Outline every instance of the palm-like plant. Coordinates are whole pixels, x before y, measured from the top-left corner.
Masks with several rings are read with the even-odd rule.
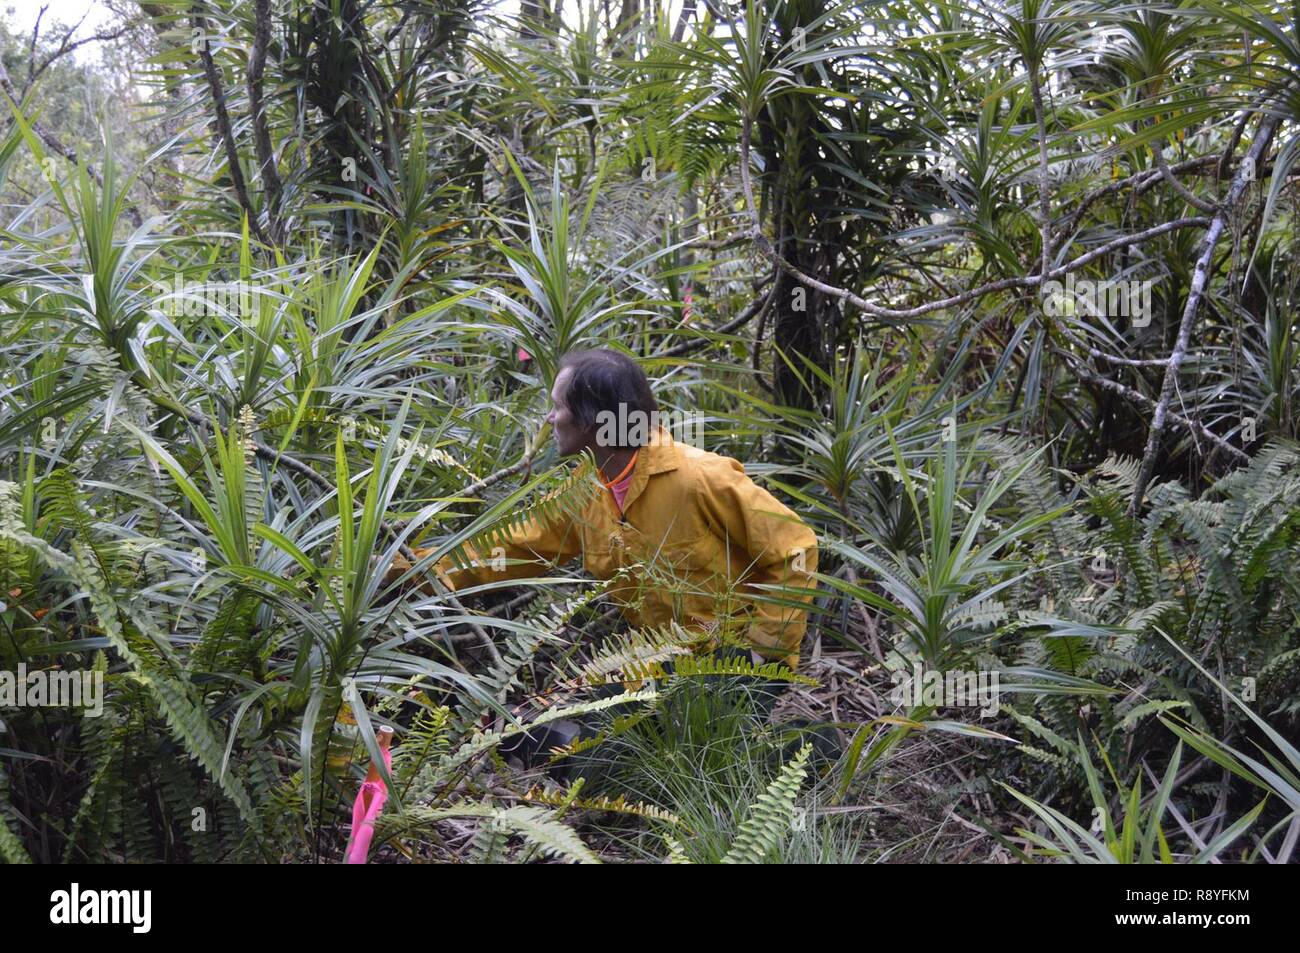
[[[590,654],[576,635],[604,634],[596,586],[576,574],[454,595],[423,586],[432,559],[507,531],[541,497],[571,485],[534,416],[563,353],[584,345],[622,346],[646,359],[665,405],[718,421],[714,443],[795,503],[825,537],[819,632],[857,654],[859,621],[932,666],[992,666],[1017,683],[1000,712],[1024,737],[1004,759],[1065,855],[1131,860],[1189,856],[1226,833],[1195,821],[1184,852],[1169,823],[1209,805],[1196,785],[1146,800],[1134,784],[1147,763],[1178,771],[1173,738],[1153,723],[1180,710],[1184,741],[1230,771],[1233,800],[1261,780],[1275,795],[1249,826],[1262,857],[1283,855],[1294,769],[1257,722],[1226,709],[1196,666],[1255,673],[1264,724],[1283,735],[1295,716],[1295,491],[1290,450],[1265,440],[1294,431],[1295,356],[1284,189],[1295,148],[1284,122],[1277,157],[1254,125],[1294,113],[1294,23],[1280,8],[1056,2],[829,4],[804,0],[711,7],[690,32],[673,37],[663,12],[610,30],[586,3],[572,26],[529,5],[518,23],[493,20],[478,4],[425,0],[389,7],[327,0],[295,13],[276,0],[205,0],[182,11],[148,4],[173,186],[142,198],[111,148],[86,171],[60,166],[62,111],[31,90],[0,135],[0,183],[7,201],[0,252],[0,476],[8,479],[0,661],[103,671],[109,692],[102,722],[69,711],[4,714],[8,751],[0,777],[0,854],[41,859],[199,859],[327,856],[380,722],[397,728],[391,846],[434,853],[444,819],[478,824],[472,858],[594,857],[566,825],[584,799],[552,792],[530,804],[478,803],[514,780],[492,752],[522,730],[515,703],[569,689],[576,676],[686,650],[649,632],[616,636]],[[1068,267],[1075,278],[1159,278],[1151,329],[1078,310],[1042,321],[1037,279]],[[1133,468],[1106,455],[1141,451],[1189,293],[1204,290],[1166,425],[1176,428],[1139,515],[1124,516]],[[919,727],[940,725],[975,745],[1006,737],[915,709],[860,728],[840,787],[901,754]],[[1204,232],[1250,142],[1264,202],[1223,220],[1242,260],[1217,252],[1200,268]],[[749,858],[772,846],[770,821],[788,819],[784,789],[750,827]],[[1081,798],[1109,812],[1089,841],[1062,819]],[[671,853],[726,856],[739,816],[716,837]],[[249,284],[251,308],[212,304],[213,286]],[[1113,768],[1111,791],[1100,791],[1081,733]],[[767,787],[735,777],[720,787],[734,807]],[[196,836],[186,811],[207,804],[220,836]],[[1240,476],[1217,479],[1242,447],[1259,459]],[[816,839],[791,838],[776,853],[796,857]],[[395,574],[415,542],[434,552]],[[49,181],[17,165],[30,154]]]
[[[470,304],[483,310],[491,309],[511,344],[523,350],[535,362],[542,382],[554,381],[561,357],[567,352],[608,338],[621,317],[642,313],[633,302],[611,301],[611,284],[622,284],[627,291],[637,290],[636,278],[649,264],[669,251],[656,249],[633,260],[598,267],[588,260],[582,237],[599,192],[597,179],[572,235],[568,197],[561,186],[558,167],[552,175],[549,220],[545,225],[538,219],[538,200],[528,181],[515,164],[515,170],[527,197],[528,224],[527,241],[521,248],[494,241],[522,290],[525,301],[497,288],[486,289],[483,301]]]
[[[1095,820],[1092,828],[1085,828],[1057,809],[1039,802],[1005,785],[1012,795],[1035,814],[1047,829],[1047,835],[1021,828],[1020,834],[1032,847],[1028,859],[1034,859],[1033,848],[1045,857],[1076,863],[1174,863],[1176,859],[1165,833],[1166,815],[1170,810],[1182,756],[1182,742],[1176,747],[1162,780],[1149,802],[1144,801],[1140,775],[1122,799],[1122,820],[1117,824],[1095,768],[1081,739],[1076,750],[1087,775]],[[1235,842],[1242,838],[1259,817],[1265,806],[1261,803],[1229,826],[1209,843],[1199,845],[1186,861],[1192,863],[1212,863]],[[1107,762],[1113,780],[1114,773]]]
[[[1009,525],[990,526],[992,509],[1036,459],[1032,454],[995,472],[993,478],[971,503],[967,503],[961,491],[973,482],[980,459],[973,445],[958,459],[957,441],[944,439],[941,448],[918,475],[913,473],[891,434],[894,469],[921,533],[921,549],[918,555],[836,543],[831,550],[865,569],[883,590],[883,596],[866,587],[827,578],[834,587],[882,611],[898,625],[901,638],[930,667],[943,670],[972,655],[987,638],[986,626],[1007,616],[997,596],[1020,580],[1024,566],[1006,557],[1017,542],[1062,514],[1063,508],[1023,516]]]

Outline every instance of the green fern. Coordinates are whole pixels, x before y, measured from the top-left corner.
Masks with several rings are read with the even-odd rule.
[[[13,484],[0,484],[0,536],[32,548],[50,565],[63,571],[86,592],[91,606],[108,641],[133,670],[133,677],[148,690],[162,715],[189,755],[198,761],[239,808],[244,819],[255,826],[258,822],[251,800],[239,779],[223,769],[223,746],[209,718],[198,703],[191,685],[183,680],[181,667],[169,641],[137,607],[117,603],[100,571],[85,558],[89,548],[76,539],[72,543],[75,556],[69,556],[23,530],[17,516]],[[134,625],[134,631],[122,622],[124,617]]]
[[[529,524],[578,524],[592,500],[601,490],[591,458],[585,456],[581,463],[574,468],[558,467],[542,476],[531,490],[539,497],[531,504],[513,509],[506,515],[453,549],[449,555],[452,564],[460,568],[469,568],[475,554],[488,552],[497,547],[505,547]]]
[[[721,862],[727,864],[763,863],[789,833],[792,825],[796,800],[807,773],[806,763],[812,752],[812,746],[806,743],[781,770],[767,788],[750,807],[748,816],[742,824],[731,847]]]
[[[7,808],[8,782],[4,771],[0,767],[0,860],[7,864],[29,864],[33,861],[24,847],[21,839],[15,834],[10,825]]]
[[[524,794],[525,800],[553,807],[575,808],[588,811],[619,814],[644,818],[677,827],[683,827],[683,821],[671,812],[642,801],[630,801],[622,794],[612,798],[606,795],[585,798],[573,796],[566,792],[548,792],[536,786]]]
[[[520,805],[505,808],[489,804],[462,803],[440,808],[412,807],[400,814],[382,815],[376,825],[376,835],[381,840],[397,837],[417,836],[431,831],[439,821],[454,818],[478,818],[492,828],[484,837],[481,853],[485,857],[500,858],[503,849],[498,839],[507,832],[518,835],[545,856],[573,863],[595,864],[601,862],[574,830],[556,819],[553,812],[542,808]]]

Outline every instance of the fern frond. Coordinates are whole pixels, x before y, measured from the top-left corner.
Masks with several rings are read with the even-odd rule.
[[[240,810],[245,821],[255,826],[259,821],[241,781],[223,768],[224,747],[189,683],[182,680],[183,673],[166,636],[157,631],[145,614],[132,605],[116,603],[100,570],[85,557],[86,546],[74,539],[72,557],[25,531],[17,519],[13,484],[0,484],[0,536],[30,547],[52,567],[62,570],[85,591],[106,638],[132,669],[134,678],[148,689],[164,718],[189,755],[199,762]],[[122,621],[125,616],[145,638],[131,633]]]
[[[1188,702],[1181,700],[1153,700],[1137,705],[1122,717],[1116,726],[1122,729],[1127,729],[1135,726],[1141,720],[1151,715],[1175,709],[1181,709],[1190,707]]]
[[[671,864],[691,864],[692,862],[686,854],[679,840],[665,833],[664,840],[668,850],[667,862]]]
[[[509,832],[494,819],[490,818],[481,823],[471,839],[469,858],[470,862],[476,864],[500,864],[506,859],[509,845]]]
[[[538,652],[545,646],[563,644],[562,632],[577,615],[626,578],[624,571],[587,588],[574,598],[555,603],[509,634],[499,650],[501,661],[494,664],[478,681],[486,693],[503,701],[510,691],[523,688],[520,672],[535,660]],[[457,710],[461,725],[468,728],[476,724],[488,707],[482,698],[463,693]]]
[[[591,502],[602,489],[589,455],[577,466],[571,469],[559,467],[539,478],[535,491],[542,495],[532,503],[518,508],[503,519],[498,521],[453,549],[449,555],[451,563],[458,568],[469,568],[476,553],[489,552],[497,546],[505,547],[527,524],[534,523],[543,525],[556,522],[578,523]],[[547,484],[558,479],[558,486],[547,491]]]
[[[730,676],[747,676],[769,680],[782,681],[814,687],[821,687],[817,679],[795,672],[783,663],[771,662],[756,664],[750,659],[741,657],[720,658],[716,656],[693,655],[684,657],[675,662],[671,677]]]
[[[590,660],[575,669],[570,669],[569,679],[573,685],[590,685],[605,684],[614,681],[630,681],[643,676],[630,674],[644,672],[650,665],[693,653],[708,636],[689,632],[674,622],[660,629],[632,629],[612,635]]]
[[[659,694],[653,689],[643,689],[633,692],[625,692],[618,695],[574,705],[557,707],[546,711],[528,723],[509,727],[501,731],[485,731],[477,730],[453,752],[443,758],[438,765],[438,774],[446,775],[478,755],[493,748],[509,737],[527,732],[540,725],[559,719],[576,717],[608,709],[617,705],[653,701]]]
[[[679,827],[683,826],[682,820],[672,813],[641,801],[628,801],[622,793],[613,799],[605,795],[590,798],[570,797],[567,792],[545,791],[537,785],[524,794],[525,801],[536,802],[553,807],[571,807],[589,811],[607,812],[640,817],[662,822]]]
[[[536,807],[521,805],[505,808],[484,804],[462,803],[441,808],[411,807],[400,814],[382,815],[376,825],[376,833],[383,838],[418,835],[433,827],[439,821],[452,818],[482,818],[500,831],[507,831],[518,835],[544,855],[572,863],[599,864],[599,859],[573,829],[557,820],[553,812]],[[501,848],[494,845],[484,849],[498,856]]]
[[[786,765],[753,804],[730,849],[721,861],[725,864],[762,863],[791,830],[796,798],[807,773],[806,764],[813,746],[806,743]]]
[[[0,860],[7,864],[32,864],[31,858],[23,846],[22,842],[9,825],[9,821],[1,804],[0,806]]]

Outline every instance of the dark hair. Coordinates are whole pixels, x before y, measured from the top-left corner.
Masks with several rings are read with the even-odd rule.
[[[618,414],[620,405],[624,405],[628,413],[639,411],[651,419],[650,415],[657,410],[657,403],[645,373],[634,359],[620,352],[608,349],[569,351],[560,361],[559,370],[569,369],[571,373],[563,398],[577,425],[585,429],[596,428],[601,411]]]

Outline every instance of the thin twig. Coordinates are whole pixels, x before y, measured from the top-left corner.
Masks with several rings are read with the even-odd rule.
[[[48,56],[37,66],[29,65],[27,89],[55,62],[63,56],[74,51],[84,45],[95,42],[106,42],[119,39],[139,24],[135,21],[131,21],[112,31],[96,33],[73,42],[68,42],[78,27],[71,28],[64,37],[59,48]]]
[[[1055,239],[1060,241],[1096,201],[1109,195],[1132,187],[1135,194],[1143,194],[1162,179],[1158,170],[1145,169],[1122,179],[1118,179],[1087,194],[1072,211],[1067,214],[1056,230]],[[1181,174],[1198,171],[1219,161],[1213,156],[1200,156],[1177,163],[1170,167],[1172,173]]]
[[[1048,274],[1052,256],[1052,230],[1050,204],[1050,189],[1046,121],[1038,68],[1028,70],[1037,132],[1039,160],[1038,180],[1041,254],[1040,274]]]
[[[1209,213],[1214,213],[1218,211],[1218,206],[1214,203],[1200,198],[1190,191],[1171,171],[1163,153],[1165,142],[1163,138],[1153,144],[1153,150],[1158,169],[1162,178],[1184,201],[1201,211]]]
[[[985,284],[963,293],[907,309],[888,309],[872,304],[853,292],[827,284],[806,274],[781,256],[763,232],[754,199],[748,164],[752,138],[752,122],[747,116],[742,126],[740,168],[743,191],[751,219],[751,238],[764,255],[802,284],[848,303],[870,316],[888,323],[898,323],[961,305],[998,292],[1021,288],[1030,288],[1064,276],[1118,249],[1134,245],[1182,228],[1207,226],[1211,220],[1202,217],[1183,218],[1168,222],[1107,242],[1048,272],[1002,279]]]
[[[772,297],[770,293],[754,300],[735,318],[710,333],[717,335],[727,334],[735,331],[747,323],[763,310]],[[681,356],[693,352],[711,343],[711,339],[703,336],[694,338],[652,355],[652,359]]]
[[[1250,456],[1242,450],[1232,445],[1200,424],[1174,412],[1166,411],[1167,419],[1197,434],[1245,462],[1249,462]],[[1155,407],[1156,401],[1131,388],[1081,367],[1077,371],[1083,379],[1089,382],[1118,394],[1134,402],[1149,407]],[[1069,352],[1058,351],[1061,355],[1078,358]]]

